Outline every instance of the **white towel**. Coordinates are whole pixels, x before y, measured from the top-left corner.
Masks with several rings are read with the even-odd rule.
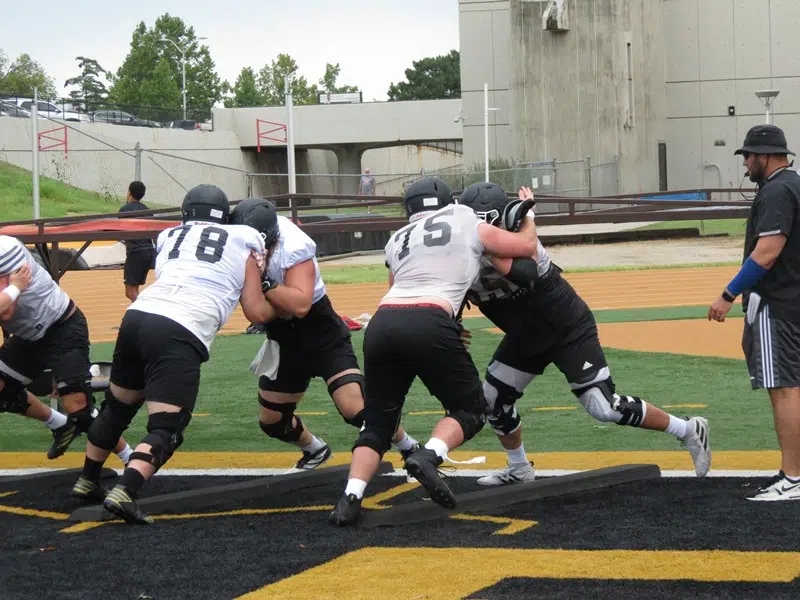
[[[278,372],[280,355],[279,344],[275,341],[267,338],[258,351],[248,369],[257,376],[265,375],[269,380],[275,380]]]
[[[754,292],[751,292],[748,302],[748,306],[746,314],[746,318],[747,324],[752,325],[754,322],[758,312],[760,305],[761,298],[760,295]]]

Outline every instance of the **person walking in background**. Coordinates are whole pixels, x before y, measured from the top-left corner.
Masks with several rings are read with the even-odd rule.
[[[708,309],[708,319],[723,322],[737,296],[742,294],[745,317],[742,345],[753,389],[766,388],[771,399],[778,442],[781,452],[781,471],[748,499],[758,501],[800,500],[800,174],[791,168],[785,133],[774,125],[756,125],[748,131],[743,146],[734,153],[743,157],[746,174],[758,187],[746,225],[743,266]]]
[[[149,239],[140,239],[136,240],[126,240],[124,243],[126,247],[126,259],[124,265],[124,277],[125,295],[133,303],[139,295],[139,287],[145,284],[149,270],[154,267],[155,251],[153,240]],[[126,202],[120,209],[119,213],[150,210],[142,201],[146,191],[146,185],[140,181],[134,181],[129,184]]]
[[[376,188],[375,179],[373,175],[371,175],[371,171],[368,167],[364,169],[364,174],[361,176],[359,184],[359,195],[364,195],[371,196],[375,195]]]

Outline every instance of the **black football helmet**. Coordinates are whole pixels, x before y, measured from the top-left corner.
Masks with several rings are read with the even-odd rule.
[[[442,180],[436,177],[425,177],[411,183],[406,189],[404,201],[404,209],[408,218],[417,213],[436,211],[446,206],[454,203],[453,195],[450,187]]]
[[[510,199],[505,191],[499,186],[495,184],[487,182],[479,182],[471,185],[463,191],[459,199],[459,203],[472,209],[479,218],[483,219],[486,223],[500,227],[503,210],[510,201]]]
[[[247,225],[257,230],[261,235],[264,240],[266,248],[270,248],[278,239],[279,235],[279,227],[277,213],[273,204],[268,200],[261,198],[248,198],[236,205],[230,215],[230,223],[238,225]]]
[[[228,199],[225,193],[217,186],[208,184],[201,184],[188,191],[181,205],[181,210],[183,222],[192,221],[203,221],[227,224],[230,212]]]

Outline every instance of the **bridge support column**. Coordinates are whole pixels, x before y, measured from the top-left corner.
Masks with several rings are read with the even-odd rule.
[[[361,173],[361,157],[366,149],[353,145],[339,147],[334,150],[337,157],[338,163],[337,193],[342,194],[358,194],[358,190]]]

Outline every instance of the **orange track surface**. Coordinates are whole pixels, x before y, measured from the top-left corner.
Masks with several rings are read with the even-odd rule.
[[[712,267],[567,274],[567,279],[594,310],[701,305],[710,303],[736,272],[736,267]],[[70,271],[62,278],[61,285],[83,310],[89,321],[91,342],[108,342],[116,340],[116,331],[128,302],[124,295],[121,270],[96,270],[92,271]],[[328,285],[328,293],[338,313],[352,317],[365,313],[373,314],[380,299],[387,289],[387,283],[365,284]],[[220,333],[242,333],[248,324],[238,308]],[[475,309],[467,312],[465,316],[480,316]],[[148,285],[155,276],[151,270]]]

